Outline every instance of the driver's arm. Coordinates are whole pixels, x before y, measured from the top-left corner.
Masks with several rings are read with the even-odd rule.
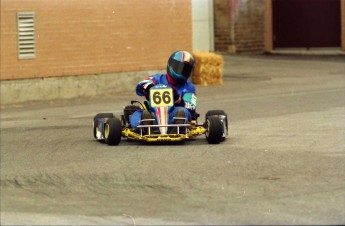
[[[185,90],[183,90],[182,102],[183,106],[187,109],[192,113],[194,113],[196,109],[197,105],[197,100],[196,91],[194,85],[191,83],[190,82]]]
[[[141,96],[145,96],[147,100],[149,96],[149,92],[150,88],[156,84],[156,82],[153,77],[148,77],[148,78],[138,83],[136,87],[136,91],[137,95]]]

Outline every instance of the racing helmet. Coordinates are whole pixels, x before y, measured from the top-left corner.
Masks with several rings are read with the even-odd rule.
[[[192,55],[189,52],[185,51],[177,51],[173,53],[172,54],[169,59],[167,65],[167,72],[168,74],[175,82],[180,83],[185,83],[191,75],[193,73],[194,65],[194,59]]]

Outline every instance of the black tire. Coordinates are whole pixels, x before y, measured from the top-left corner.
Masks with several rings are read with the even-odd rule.
[[[226,133],[227,135],[229,130],[228,123],[228,115],[224,112],[226,111],[220,110],[210,110],[212,111],[208,111],[206,114],[205,119],[207,120],[208,117],[214,115],[223,115],[225,116],[225,120]],[[225,139],[225,137],[223,137],[222,140],[223,142]],[[223,131],[224,132],[225,134],[225,131]]]
[[[222,141],[223,135],[223,126],[221,120],[216,116],[209,116],[206,121],[206,131],[205,135],[207,140],[209,144],[218,144]]]
[[[96,134],[96,130],[97,124],[96,120],[99,118],[114,118],[114,117],[113,113],[101,113],[97,114],[94,118],[93,128],[93,132],[94,138],[96,138],[97,140]]]
[[[224,110],[211,110],[207,112],[205,118],[206,121],[209,116],[218,115],[222,115],[226,116],[225,122],[227,130],[228,130],[228,117]]]
[[[115,118],[109,118],[106,123],[105,125],[104,132],[105,142],[109,145],[117,145],[120,143],[122,135],[122,126],[121,122],[118,118],[114,117]]]
[[[220,115],[224,115],[225,117],[226,135],[227,133],[228,135],[228,117],[224,110],[211,110],[207,112],[205,116],[205,119],[206,121],[209,116]],[[222,141],[225,140],[225,137],[223,137]]]

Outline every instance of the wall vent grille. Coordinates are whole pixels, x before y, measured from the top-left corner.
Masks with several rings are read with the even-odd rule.
[[[36,57],[35,38],[35,13],[33,12],[18,12],[17,14],[18,30],[18,58],[21,59],[32,59]]]

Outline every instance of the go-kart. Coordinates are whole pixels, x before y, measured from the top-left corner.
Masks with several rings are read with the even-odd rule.
[[[138,101],[131,101],[130,105],[124,107],[123,114],[120,118],[115,117],[113,113],[99,113],[94,117],[93,126],[93,133],[96,140],[102,141],[109,145],[118,145],[123,137],[129,140],[134,140],[148,142],[176,142],[193,139],[200,135],[205,134],[207,142],[211,144],[218,144],[226,139],[228,132],[228,121],[227,114],[222,110],[212,110],[207,112],[205,116],[205,121],[201,125],[197,121],[198,116],[197,112],[193,115],[191,120],[184,124],[168,124],[169,112],[174,106],[174,100],[173,89],[168,86],[159,84],[154,86],[150,89],[149,101],[144,101],[144,104]],[[133,128],[130,127],[129,119],[133,113],[138,110],[148,110],[152,115],[152,119],[142,119],[140,125]],[[192,101],[193,94],[185,94],[182,99],[186,102]],[[181,121],[188,121],[184,118],[177,118]]]

